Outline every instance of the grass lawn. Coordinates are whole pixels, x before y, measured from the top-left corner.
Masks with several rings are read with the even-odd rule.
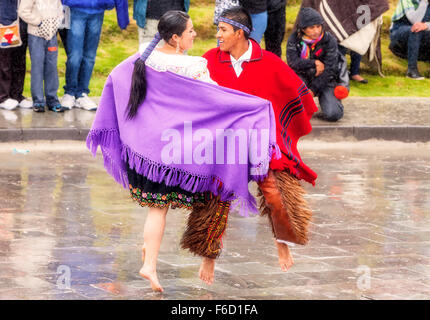
[[[423,97],[430,96],[430,79],[419,81],[412,80],[405,77],[408,62],[394,56],[388,48],[389,40],[389,29],[391,18],[398,0],[390,0],[390,10],[384,14],[384,21],[382,39],[383,72],[386,77],[382,78],[362,63],[362,75],[369,80],[369,85],[351,83],[351,96],[414,96]],[[104,24],[96,62],[90,85],[91,95],[96,96],[101,94],[105,80],[112,69],[123,60],[138,50],[137,26],[132,17],[132,1],[130,0],[130,15],[131,23],[126,30],[121,31],[116,22],[116,14],[114,10],[106,12]],[[201,55],[209,49],[216,46],[215,32],[216,28],[213,24],[214,0],[191,0],[190,14],[198,35],[193,48],[188,54],[193,55]],[[286,60],[285,55],[286,41],[292,30],[294,22],[300,6],[300,0],[287,0],[286,16],[287,22],[286,33],[282,47],[283,51],[283,60]],[[58,68],[60,80],[59,96],[62,96],[65,77],[65,66],[66,56],[60,41]],[[425,77],[430,77],[430,64],[419,62],[419,70]],[[25,88],[25,95],[30,97],[30,60],[28,55],[28,69]],[[262,43],[264,48],[264,39]]]

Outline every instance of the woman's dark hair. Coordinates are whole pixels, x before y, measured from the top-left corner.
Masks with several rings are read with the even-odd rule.
[[[146,97],[147,91],[146,71],[145,62],[146,58],[139,58],[135,63],[132,78],[131,90],[127,110],[127,118],[131,119],[135,117],[137,113],[138,107],[142,104]],[[160,19],[158,25],[158,32],[161,38],[168,44],[174,34],[181,36],[187,27],[187,23],[190,17],[186,12],[172,10],[165,13]],[[150,48],[152,44],[156,45],[160,39],[155,38],[148,47],[149,52],[145,52],[142,56],[148,56],[153,49]]]
[[[240,23],[241,24],[245,26],[251,31],[253,30],[252,20],[251,17],[250,13],[244,8],[240,6],[237,6],[230,8],[223,11],[220,16],[221,17],[227,18]],[[248,40],[250,36],[251,35],[245,32],[244,33],[246,40]],[[233,30],[236,31],[240,29],[239,27],[233,26]]]

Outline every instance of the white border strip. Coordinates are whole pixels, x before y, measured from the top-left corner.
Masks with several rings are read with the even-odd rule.
[[[326,11],[336,25],[338,29],[344,37],[344,38],[348,38],[349,36],[347,32],[345,30],[342,25],[336,17],[330,7],[327,2],[327,0],[323,0],[322,2]]]
[[[321,14],[323,17],[325,21],[329,26],[330,28],[333,32],[339,41],[340,42],[342,42],[344,40],[345,40],[342,36],[337,30],[335,26],[333,25],[328,17],[325,12],[323,6],[322,1],[320,4],[320,10]]]

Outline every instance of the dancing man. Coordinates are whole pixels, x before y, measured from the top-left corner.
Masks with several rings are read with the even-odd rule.
[[[208,61],[208,68],[212,79],[222,86],[241,91],[271,101],[276,120],[276,127],[277,143],[282,153],[282,159],[272,159],[268,177],[259,183],[260,199],[260,211],[262,215],[267,215],[271,225],[278,251],[280,267],[283,271],[287,271],[294,263],[288,246],[289,242],[303,245],[308,242],[308,228],[311,217],[311,212],[303,198],[304,191],[299,182],[300,178],[315,185],[316,174],[302,161],[297,148],[298,139],[311,131],[310,119],[317,109],[309,90],[303,82],[278,56],[262,49],[257,42],[250,38],[252,23],[249,13],[241,7],[234,7],[224,11],[219,19],[217,37],[220,46],[211,50],[203,55]]]

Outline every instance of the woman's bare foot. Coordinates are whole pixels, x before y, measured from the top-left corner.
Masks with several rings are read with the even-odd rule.
[[[145,259],[146,250],[145,245],[145,243],[142,248],[142,263],[144,263]]]
[[[140,269],[139,274],[139,275],[150,281],[151,286],[153,291],[159,292],[163,292],[164,291],[160,283],[159,282],[158,277],[156,271],[150,270],[144,267],[144,266]]]
[[[214,282],[214,277],[215,259],[213,259],[205,257],[202,261],[199,272],[199,276],[201,280],[205,282],[206,284],[210,285]]]
[[[291,253],[287,245],[279,242],[275,239],[275,243],[278,249],[279,263],[282,271],[286,272],[294,263]]]

